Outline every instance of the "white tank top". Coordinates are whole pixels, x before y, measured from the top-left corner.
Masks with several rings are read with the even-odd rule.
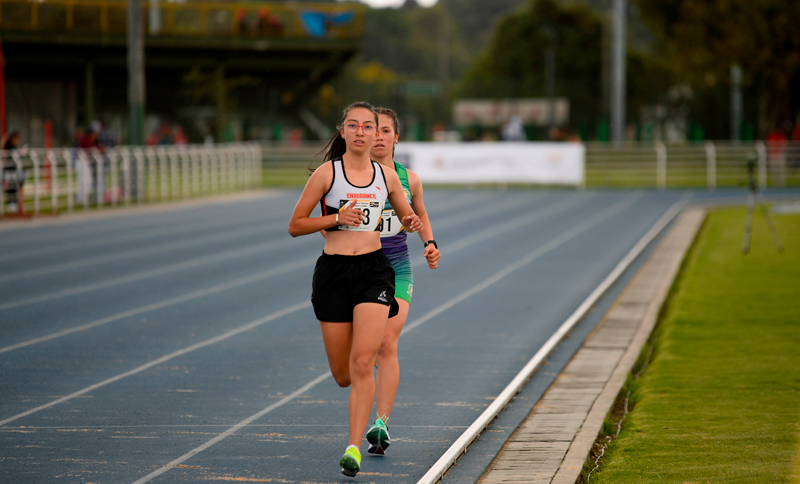
[[[365,215],[361,225],[356,227],[343,225],[330,228],[325,231],[347,230],[352,231],[380,231],[379,225],[381,221],[381,216],[388,194],[388,189],[382,168],[380,164],[372,160],[373,170],[373,179],[368,185],[362,187],[351,184],[347,178],[343,163],[342,158],[331,160],[333,171],[333,180],[329,189],[320,201],[322,215],[328,215],[342,211],[346,205],[354,201],[356,202],[355,208],[362,210]]]

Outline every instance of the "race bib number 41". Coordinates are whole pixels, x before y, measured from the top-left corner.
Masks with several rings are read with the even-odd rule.
[[[390,237],[398,234],[402,230],[404,229],[395,211],[390,209],[383,210],[381,218],[382,218],[379,228],[382,237]]]
[[[361,224],[357,226],[341,225],[338,230],[357,231],[375,231],[381,221],[381,217],[385,200],[379,199],[377,200],[355,200],[355,205],[353,208],[360,210],[365,214]],[[340,200],[340,206],[339,211],[342,212],[347,205],[354,201],[352,200]]]

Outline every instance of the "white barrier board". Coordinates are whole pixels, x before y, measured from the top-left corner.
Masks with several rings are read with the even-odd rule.
[[[585,146],[581,143],[511,142],[482,143],[438,143],[410,142],[396,145],[395,160],[418,174],[423,183],[524,183],[583,186],[585,177]]]

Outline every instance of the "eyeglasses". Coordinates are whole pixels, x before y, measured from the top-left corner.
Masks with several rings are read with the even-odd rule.
[[[344,125],[346,131],[350,133],[357,133],[359,128],[362,128],[364,135],[373,135],[376,131],[376,125],[370,124],[360,125],[354,122],[349,122]]]

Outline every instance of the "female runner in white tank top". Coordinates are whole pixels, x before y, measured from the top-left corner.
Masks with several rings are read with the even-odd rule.
[[[342,387],[351,386],[349,402],[349,445],[339,462],[343,474],[354,477],[360,469],[361,458],[360,447],[375,397],[374,367],[391,309],[396,315],[397,305],[394,299],[394,270],[382,251],[378,226],[383,205],[389,200],[405,226],[418,231],[424,227],[405,199],[402,186],[396,173],[383,169],[369,158],[378,127],[378,115],[369,103],[354,103],[344,111],[343,125],[331,141],[323,164],[311,175],[293,212],[289,224],[289,233],[294,237],[326,230],[326,244],[315,269],[312,287],[312,304],[320,324],[329,365],[335,380]],[[322,216],[310,217],[317,203],[321,205]]]

